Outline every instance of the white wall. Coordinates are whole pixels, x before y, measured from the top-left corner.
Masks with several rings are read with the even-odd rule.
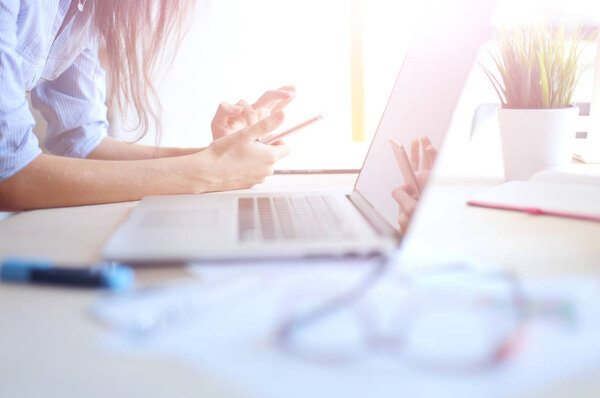
[[[182,45],[178,56],[160,90],[165,112],[163,146],[205,146],[211,142],[210,123],[219,101],[235,102],[242,98],[253,101],[265,90],[287,84],[297,84],[298,97],[287,113],[287,124],[291,125],[319,112],[326,113],[326,121],[286,140],[292,148],[292,155],[279,164],[279,168],[359,167],[375,129],[407,47],[420,1],[363,0],[366,86],[366,142],[351,143],[350,109],[349,20],[350,0],[218,0],[206,1],[199,0],[193,25]],[[590,0],[501,0],[495,23],[523,23],[540,16],[569,22],[600,23],[599,2]],[[469,85],[468,102],[498,102],[493,90],[481,72],[476,67]],[[591,94],[591,71],[587,71],[576,95],[576,101],[589,101]],[[464,127],[456,140],[466,142],[469,130]],[[470,120],[472,108],[463,106],[463,120]],[[154,145],[154,139],[151,134],[142,141]]]
[[[370,134],[364,143],[351,143],[350,108],[350,33],[349,18],[350,2],[346,0],[306,0],[301,2],[280,0],[222,0],[199,3],[193,26],[182,45],[179,54],[168,78],[161,86],[160,93],[165,110],[163,145],[197,146],[210,144],[211,138],[209,126],[216,107],[222,101],[235,102],[243,98],[253,102],[264,90],[294,83],[298,90],[297,98],[287,111],[287,125],[293,125],[322,111],[327,118],[309,130],[288,139],[293,152],[279,167],[359,167],[370,140]],[[367,75],[367,132],[374,132],[408,44],[414,18],[406,1],[371,0],[365,3],[365,40],[372,44],[365,49]],[[142,142],[153,145],[155,139],[149,135]],[[330,156],[333,147],[338,156]]]

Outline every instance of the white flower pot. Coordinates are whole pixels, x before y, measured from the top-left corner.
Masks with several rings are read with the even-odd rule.
[[[505,173],[506,180],[523,180],[528,179],[537,172],[566,165],[571,163],[576,130],[576,124],[579,111],[577,107],[554,109],[498,109],[498,115]]]

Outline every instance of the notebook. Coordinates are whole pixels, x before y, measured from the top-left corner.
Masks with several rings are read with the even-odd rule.
[[[529,181],[512,181],[502,184],[474,197],[467,202],[467,205],[514,211],[519,211],[535,215],[543,215],[561,217],[600,222],[600,174],[585,174],[569,172],[551,171],[544,171],[534,175]]]

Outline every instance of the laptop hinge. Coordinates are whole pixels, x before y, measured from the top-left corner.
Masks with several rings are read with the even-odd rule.
[[[391,236],[399,240],[401,237],[397,230],[390,225],[377,211],[358,191],[354,190],[348,197],[350,201],[379,235]]]

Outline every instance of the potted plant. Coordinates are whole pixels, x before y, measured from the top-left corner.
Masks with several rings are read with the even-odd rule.
[[[491,55],[498,73],[495,73],[482,65],[484,71],[491,82],[503,105],[498,111],[502,149],[506,180],[527,179],[539,171],[564,165],[571,162],[578,114],[578,108],[572,105],[572,97],[581,72],[579,61],[585,41],[581,34],[575,33],[569,35],[563,27],[535,25],[522,28],[503,29],[495,33],[495,37],[498,53]]]

